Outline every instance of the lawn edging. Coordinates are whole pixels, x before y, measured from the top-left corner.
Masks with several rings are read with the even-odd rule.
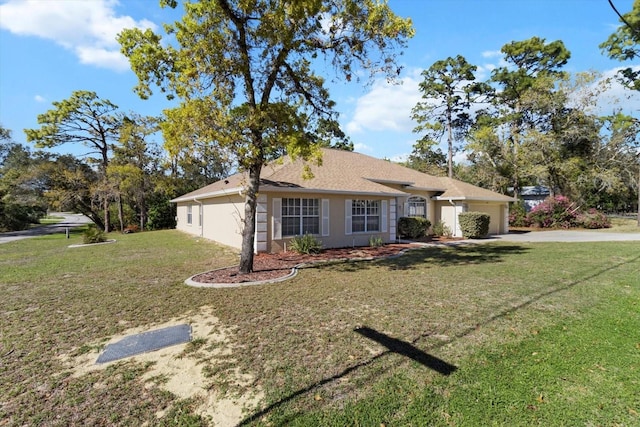
[[[231,267],[224,267],[195,274],[186,279],[184,283],[189,286],[203,288],[233,288],[283,282],[296,276],[299,270],[307,268],[312,268],[321,266],[353,262],[372,261],[384,259],[391,259],[399,257],[411,250],[421,249],[421,247],[403,249],[396,254],[381,256],[373,256],[354,258],[348,258],[348,257],[308,262],[304,262],[293,266],[290,273],[280,277],[256,281],[251,281],[232,283],[216,283],[200,282],[194,279],[198,276],[209,272],[226,269]]]

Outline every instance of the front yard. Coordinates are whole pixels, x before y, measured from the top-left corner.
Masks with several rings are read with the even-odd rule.
[[[66,245],[82,240],[77,232],[68,240],[58,235],[0,245],[0,424],[17,425],[231,425],[456,425],[638,425],[640,415],[640,242],[537,244],[496,243],[452,248],[425,248],[392,260],[343,264],[306,269],[289,281],[261,286],[232,289],[198,289],[185,286],[182,281],[193,274],[235,263],[237,255],[212,243],[170,231],[108,236],[118,240],[117,244],[71,249]],[[111,338],[183,321],[192,323],[195,338],[190,344],[98,367],[93,364],[103,346]]]

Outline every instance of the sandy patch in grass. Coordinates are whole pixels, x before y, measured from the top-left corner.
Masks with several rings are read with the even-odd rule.
[[[201,307],[197,313],[174,319],[162,324],[128,329],[121,334],[100,342],[86,344],[94,350],[76,357],[65,353],[59,357],[73,377],[80,377],[90,372],[102,370],[115,363],[126,361],[134,361],[143,364],[150,362],[154,363],[143,377],[149,386],[156,384],[182,399],[193,398],[201,403],[196,412],[208,418],[217,426],[235,426],[246,416],[245,409],[255,408],[265,395],[261,390],[255,389],[240,396],[230,397],[215,390],[211,385],[212,381],[203,374],[203,367],[207,364],[216,364],[216,357],[229,357],[233,352],[233,346],[229,337],[231,331],[225,328],[214,315],[211,307]],[[190,324],[192,329],[192,342],[207,340],[195,350],[189,352],[188,343],[181,344],[107,363],[95,364],[100,351],[107,345],[118,341],[128,336],[147,331],[173,326],[186,323]],[[226,375],[232,375],[235,383],[240,386],[248,387],[253,381],[253,377],[236,369]],[[164,412],[156,414],[159,418],[163,416]]]

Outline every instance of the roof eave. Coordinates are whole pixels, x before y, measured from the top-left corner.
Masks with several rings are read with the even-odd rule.
[[[286,188],[268,187],[261,187],[261,192],[282,193],[308,193],[325,194],[346,195],[344,194],[389,197],[402,197],[410,194],[403,192],[380,192],[356,190],[343,190],[321,189],[299,187],[297,188]]]
[[[474,201],[495,202],[499,202],[503,203],[508,202],[514,202],[518,199],[505,196],[505,199],[500,198],[478,197],[456,196],[436,196],[435,199],[439,201]]]
[[[242,187],[235,187],[233,188],[220,190],[194,195],[187,195],[175,198],[170,200],[171,203],[176,203],[180,202],[201,200],[205,199],[231,195],[236,193],[240,193],[245,189]]]

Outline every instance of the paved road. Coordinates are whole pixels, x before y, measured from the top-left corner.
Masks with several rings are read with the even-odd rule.
[[[92,222],[89,218],[81,214],[61,213],[50,213],[51,216],[60,216],[65,218],[59,223],[48,225],[44,225],[34,228],[28,230],[0,233],[0,244],[23,239],[58,233],[65,233],[65,229],[79,226]]]
[[[619,233],[596,231],[572,230],[556,230],[552,231],[540,231],[520,233],[514,233],[505,235],[493,236],[497,240],[520,242],[587,242],[610,241],[640,241],[640,231],[637,233]]]

